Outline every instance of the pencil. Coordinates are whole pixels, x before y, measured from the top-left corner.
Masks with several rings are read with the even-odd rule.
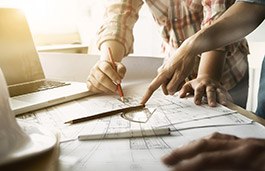
[[[124,108],[108,111],[97,114],[91,116],[87,116],[85,117],[79,118],[65,122],[64,124],[73,124],[82,122],[87,121],[93,120],[105,117],[110,116],[123,112],[127,112],[143,108],[146,106],[142,104],[139,105],[133,106],[132,106]]]
[[[110,59],[113,69],[117,72],[117,68],[114,62],[114,61],[111,50],[112,49],[108,48],[109,59]],[[124,103],[124,97],[121,85],[119,84],[117,84],[118,89],[120,97],[123,103]]]

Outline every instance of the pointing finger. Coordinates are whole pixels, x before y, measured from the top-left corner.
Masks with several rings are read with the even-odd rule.
[[[148,88],[140,103],[141,104],[145,104],[149,99],[152,95],[154,91],[158,89],[160,86],[162,84],[166,82],[166,77],[164,75],[160,74],[151,82],[151,83]]]

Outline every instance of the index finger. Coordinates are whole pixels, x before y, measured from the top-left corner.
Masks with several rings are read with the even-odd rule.
[[[147,90],[140,103],[141,104],[145,104],[147,102],[154,92],[156,90],[160,87],[160,85],[164,83],[165,81],[166,83],[166,78],[162,75],[157,75],[155,79],[151,82]]]

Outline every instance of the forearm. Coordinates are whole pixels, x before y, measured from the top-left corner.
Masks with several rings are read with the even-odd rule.
[[[221,51],[217,51],[213,50],[215,51],[211,51],[203,53],[201,57],[198,73],[198,77],[202,77],[200,76],[207,77],[213,79],[217,81],[221,79],[223,68],[225,60],[225,52]]]
[[[264,20],[265,14],[265,5],[261,5],[248,3],[244,2],[238,2],[233,5],[218,19],[210,26],[197,32],[195,35],[189,38],[187,44],[189,44],[192,49],[194,54],[198,54],[230,44],[242,38],[248,34],[252,31]]]
[[[124,46],[120,42],[113,40],[108,40],[110,41],[106,41],[101,45],[100,49],[101,55],[100,59],[103,60],[109,60],[108,49],[109,48],[111,49],[112,55],[114,59],[115,62],[121,62],[121,61],[123,58],[125,54],[125,50]]]

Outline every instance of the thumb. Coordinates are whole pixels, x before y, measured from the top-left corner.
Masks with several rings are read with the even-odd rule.
[[[191,84],[189,83],[191,82],[186,82],[188,83],[185,83],[182,87],[180,91],[179,97],[182,98],[186,97],[186,94],[189,93],[194,93],[194,91]]]
[[[117,72],[121,78],[122,80],[124,77],[126,72],[126,68],[125,65],[120,62],[117,62],[115,63],[117,67]]]

